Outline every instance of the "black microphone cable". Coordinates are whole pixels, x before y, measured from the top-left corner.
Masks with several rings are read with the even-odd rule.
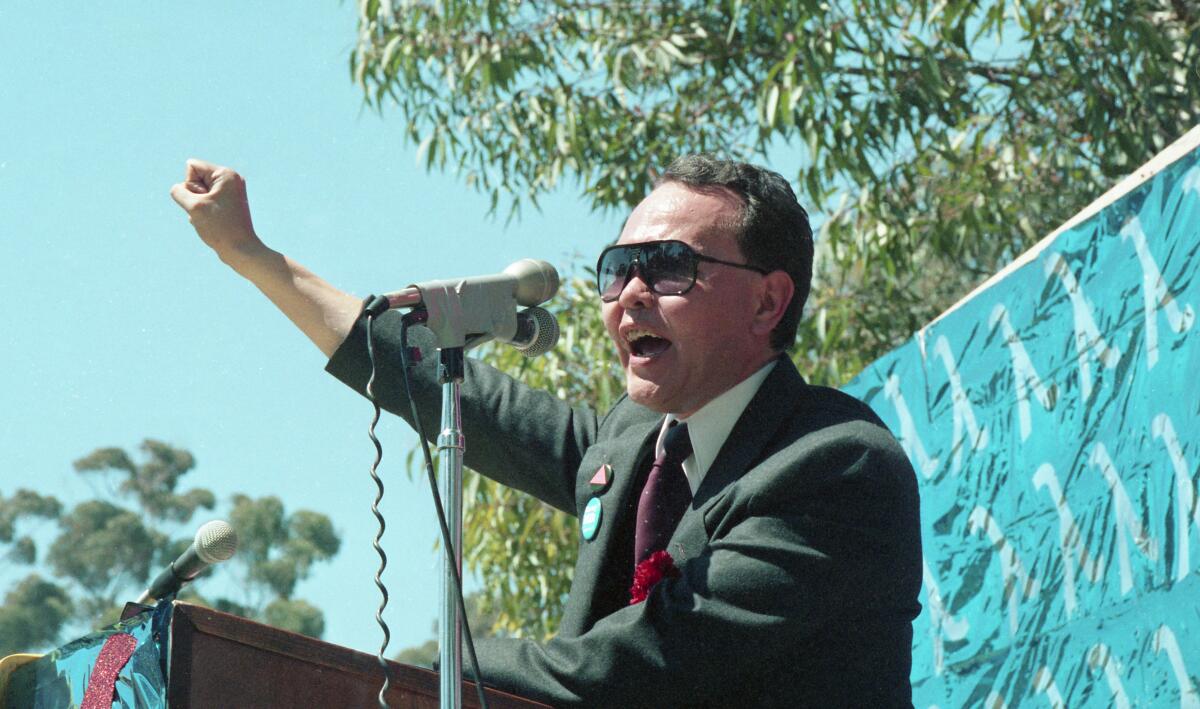
[[[377,471],[382,458],[382,444],[374,433],[381,416],[381,410],[374,393],[376,370],[373,347],[372,324],[375,316],[368,311],[366,323],[367,352],[371,367],[371,371],[366,387],[367,395],[373,406],[373,416],[368,429],[368,435],[376,451],[375,458],[370,468],[370,476],[377,488],[377,493],[371,505],[371,510],[378,523],[378,530],[372,544],[381,561],[373,581],[381,593],[381,601],[374,618],[383,632],[384,639],[376,657],[383,671],[384,680],[378,695],[379,706],[383,709],[389,709],[385,695],[390,686],[390,675],[385,653],[390,640],[390,630],[383,617],[383,613],[388,603],[389,595],[382,578],[387,562],[387,556],[380,543],[386,528],[385,520],[378,508],[384,494],[384,484]]]
[[[413,310],[401,318],[400,347],[402,376],[413,419],[413,426],[417,433],[424,460],[426,473],[438,520],[445,552],[448,559],[457,559],[445,515],[443,502],[437,487],[432,458],[425,433],[412,392],[409,371],[408,327],[412,324],[423,322],[428,315],[424,310]],[[365,309],[367,320],[366,326],[367,349],[371,372],[367,387],[368,399],[372,402],[375,412],[369,433],[377,449],[376,466],[382,454],[382,449],[373,431],[380,415],[380,408],[373,391],[376,368],[372,338],[372,320],[388,309],[389,303],[384,296],[368,297]],[[451,564],[458,608],[479,703],[482,709],[488,708],[476,652],[463,597],[461,577],[457,565]],[[380,577],[386,564],[386,557],[378,544],[384,528],[384,522],[376,507],[383,495],[383,485],[372,465],[371,475],[380,490],[372,507],[380,526],[375,547],[381,558],[381,565],[375,581],[384,598],[376,617],[385,634],[385,640],[378,657],[384,666],[385,680],[379,696],[381,707],[387,707],[383,694],[388,686],[387,668],[383,655],[389,633],[381,614],[387,602],[387,593]]]

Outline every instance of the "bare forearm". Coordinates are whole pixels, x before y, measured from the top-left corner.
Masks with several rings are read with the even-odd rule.
[[[359,310],[359,299],[336,288],[290,258],[267,247],[256,234],[252,223],[244,179],[233,170],[199,160],[189,160],[184,182],[174,185],[171,190],[172,197],[185,211],[199,236],[226,264],[255,285],[327,356],[331,356],[348,334]]]
[[[249,253],[240,250],[237,254],[222,255],[222,260],[266,295],[327,357],[331,356],[348,334],[361,308],[360,299],[335,287],[289,257],[263,245]]]

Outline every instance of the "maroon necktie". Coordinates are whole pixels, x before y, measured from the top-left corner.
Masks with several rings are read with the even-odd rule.
[[[692,497],[690,487],[681,464],[693,451],[686,423],[671,423],[664,438],[663,453],[654,462],[643,488],[637,508],[634,556],[635,567],[655,552],[665,548]]]

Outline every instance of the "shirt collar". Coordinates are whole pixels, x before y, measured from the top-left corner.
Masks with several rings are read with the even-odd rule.
[[[748,377],[710,401],[686,419],[680,419],[674,414],[667,414],[663,422],[656,445],[655,456],[662,456],[665,432],[674,420],[686,421],[693,449],[692,453],[683,463],[683,468],[694,495],[739,418],[777,362],[773,360]]]

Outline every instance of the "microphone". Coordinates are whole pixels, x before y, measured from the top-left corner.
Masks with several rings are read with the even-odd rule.
[[[178,592],[183,585],[192,580],[209,567],[232,557],[236,550],[238,541],[236,532],[232,526],[222,520],[214,520],[203,525],[198,529],[193,542],[187,550],[158,575],[137,600],[138,604],[145,604],[151,600],[157,600]]]
[[[512,264],[499,274],[418,283],[400,291],[386,294],[373,301],[388,308],[403,307],[420,308],[423,325],[433,333],[437,348],[469,348],[493,339],[513,344],[530,356],[543,353],[553,346],[557,338],[557,325],[548,313],[540,309],[525,310],[522,318],[515,312],[516,306],[536,306],[552,298],[559,288],[560,281],[556,269],[548,262],[532,259],[524,259]],[[535,345],[544,348],[534,353]]]
[[[402,290],[384,294],[390,308],[426,306],[426,296],[441,289],[449,288],[460,295],[473,290],[484,290],[508,294],[521,306],[536,306],[552,298],[560,286],[560,280],[556,269],[546,261],[534,259],[523,259],[510,265],[499,274],[422,282],[410,286]]]
[[[548,311],[539,307],[532,307],[517,313],[517,332],[511,339],[496,338],[500,341],[509,344],[527,357],[535,357],[549,352],[559,340],[560,330],[556,318]]]

